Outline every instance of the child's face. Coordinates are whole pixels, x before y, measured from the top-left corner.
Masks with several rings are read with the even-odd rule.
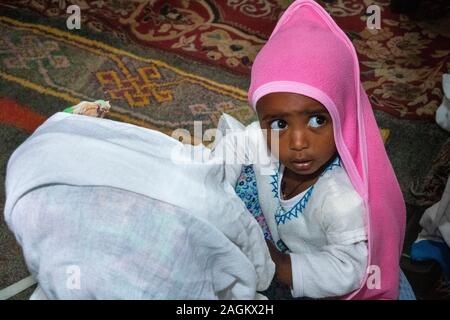
[[[279,155],[274,154],[286,168],[300,175],[309,175],[322,172],[323,167],[337,152],[334,139],[332,119],[326,108],[322,104],[315,100],[303,95],[292,93],[283,93],[282,92],[268,94],[259,99],[256,108],[260,122],[261,128],[267,130],[266,138],[269,149],[271,145],[271,131],[275,130],[279,132]]]

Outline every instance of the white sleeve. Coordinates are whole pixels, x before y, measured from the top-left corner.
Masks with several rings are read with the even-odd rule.
[[[349,245],[330,245],[325,247],[320,251],[316,253],[294,254],[290,254],[292,270],[293,287],[291,289],[291,293],[293,297],[307,297],[314,298],[337,297],[345,295],[359,288],[365,272],[367,263],[367,245],[365,240],[357,243]]]
[[[226,181],[230,183],[234,187],[241,172],[244,163],[242,157],[242,151],[238,149],[240,144],[236,144],[235,136],[238,134],[234,133],[233,134],[229,134],[220,139],[220,140],[214,147],[211,154],[215,160],[223,163],[225,172],[225,177]]]
[[[359,287],[366,269],[368,252],[366,242],[367,238],[365,226],[365,207],[362,199],[353,189],[342,189],[335,193],[329,191],[322,205],[320,222],[327,239],[327,245],[320,248],[315,252],[291,254],[291,258],[293,282],[292,294],[296,297],[305,296],[315,298],[342,296],[351,292]]]
[[[252,129],[254,125],[245,126],[237,120],[227,114],[223,114],[219,121],[216,137],[216,141],[211,154],[215,159],[220,159],[223,161],[225,169],[225,179],[234,187],[240,175],[243,165],[248,165],[253,163],[253,150],[255,147],[250,144],[254,144],[254,139],[252,139]]]

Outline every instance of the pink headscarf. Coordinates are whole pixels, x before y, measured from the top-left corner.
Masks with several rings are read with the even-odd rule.
[[[369,257],[368,258],[368,270],[359,289],[344,298],[351,299],[398,299],[399,263],[403,242],[406,212],[403,197],[393,169],[385,150],[377,124],[368,98],[360,83],[358,59],[352,43],[323,8],[312,0],[296,0],[283,14],[267,42],[257,56],[252,68],[251,83],[248,95],[249,102],[254,109],[258,99],[267,94],[275,92],[288,92],[301,94],[317,100],[327,108],[333,120],[334,134],[337,149],[353,185],[365,202]]]

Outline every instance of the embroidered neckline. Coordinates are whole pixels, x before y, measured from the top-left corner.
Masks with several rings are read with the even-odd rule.
[[[306,206],[311,196],[313,189],[314,191],[314,186],[311,186],[302,198],[298,201],[296,205],[286,212],[279,203],[277,213],[275,214],[275,218],[277,225],[284,224],[285,224],[287,220],[290,220],[294,218],[298,218],[299,214],[301,214]]]
[[[337,156],[333,161],[333,162],[328,165],[326,169],[322,172],[320,176],[323,176],[326,172],[331,170],[336,167],[341,167],[341,160],[339,156]]]
[[[271,176],[272,182],[270,183],[272,186],[272,192],[274,196],[278,202],[278,206],[277,210],[275,214],[275,220],[277,225],[284,224],[288,221],[294,218],[298,218],[300,214],[302,214],[304,209],[310,198],[314,189],[314,185],[310,186],[307,190],[305,194],[290,210],[286,211],[282,208],[279,197],[279,175],[281,164],[280,164],[277,171]],[[322,176],[327,172],[337,167],[341,167],[341,161],[338,155],[326,168],[321,174],[320,176]]]

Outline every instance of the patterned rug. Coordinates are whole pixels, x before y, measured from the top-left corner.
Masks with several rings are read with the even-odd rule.
[[[203,0],[194,1],[180,0],[167,1],[157,0],[122,0],[110,1],[84,0],[69,1],[21,0],[2,0],[0,6],[25,8],[48,17],[67,18],[66,8],[72,3],[79,5],[82,13],[82,25],[100,33],[105,32],[115,37],[177,53],[225,68],[241,74],[248,74],[257,53],[270,34],[279,16],[292,1],[286,0],[262,0],[258,1],[244,0],[211,1]],[[391,12],[389,5],[391,0],[329,0],[319,1],[332,16],[353,42],[357,50],[361,64],[362,81],[374,107],[401,118],[416,119],[432,119],[436,109],[442,100],[441,75],[450,70],[450,19],[444,14],[448,7],[435,5],[446,1],[421,1],[420,13],[413,18]],[[381,12],[381,30],[369,30],[366,26],[366,8],[373,4],[379,5]]]
[[[158,130],[170,134],[174,129],[183,128],[193,132],[193,120],[201,121],[205,128],[216,127],[219,116],[224,112],[231,114],[245,122],[249,122],[254,116],[246,104],[246,92],[238,87],[228,85],[175,68],[162,61],[135,55],[108,45],[40,24],[25,23],[8,17],[0,17],[0,78],[38,92],[64,100],[66,104],[47,109],[45,114],[49,115],[69,105],[75,104],[82,100],[95,100],[99,98],[110,100],[113,107],[108,117],[114,119]]]

